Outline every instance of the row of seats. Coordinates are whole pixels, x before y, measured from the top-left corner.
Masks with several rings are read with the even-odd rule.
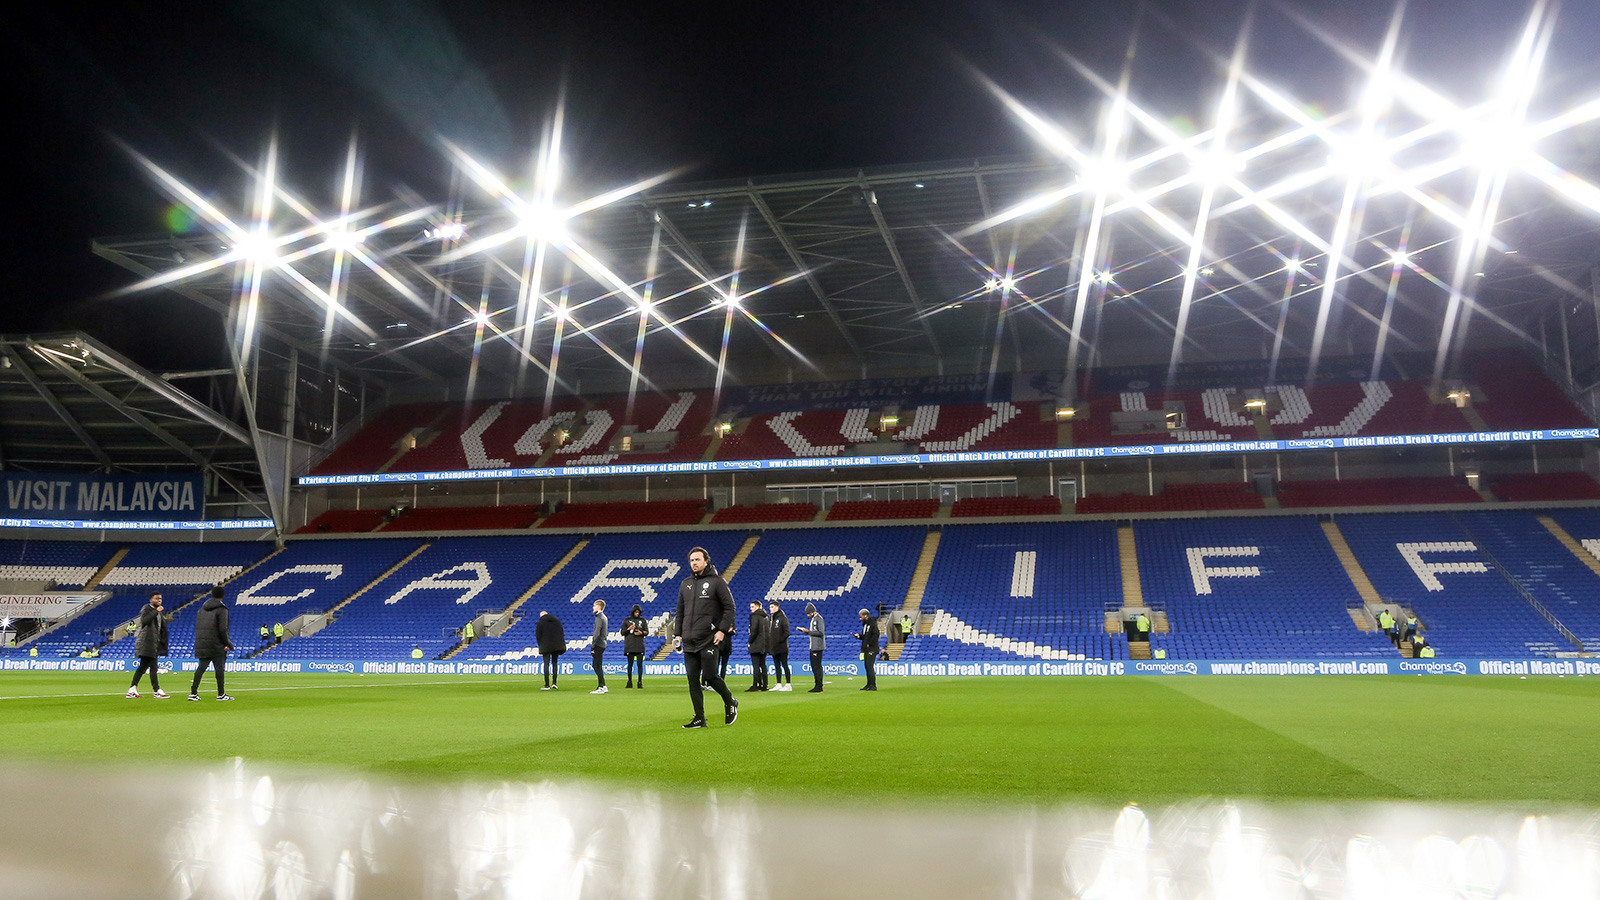
[[[827,521],[858,521],[932,518],[937,515],[940,504],[937,499],[915,499],[911,500],[869,500],[836,502],[830,509],[826,517]]]
[[[1252,486],[1239,482],[1197,484],[1166,484],[1159,494],[1151,496],[1129,494],[1113,495],[1087,495],[1076,502],[1076,511],[1080,514],[1103,514],[1245,509],[1264,509],[1264,501]]]
[[[749,506],[736,505],[724,508],[718,511],[711,520],[712,524],[733,524],[813,521],[820,509],[815,503],[804,503],[768,503]]]
[[[1052,496],[1039,497],[1007,497],[965,498],[957,500],[951,507],[951,518],[980,517],[1051,516],[1060,515],[1062,507],[1059,498]]]
[[[1478,504],[1484,499],[1460,477],[1431,477],[1290,481],[1280,482],[1277,488],[1277,497],[1281,507],[1290,508],[1357,506],[1393,506],[1439,504]]]
[[[542,522],[540,528],[581,528],[604,527],[690,525],[698,524],[705,515],[706,503],[700,500],[579,503],[567,503]]]
[[[1534,473],[1485,476],[1483,480],[1486,488],[1498,499],[1509,502],[1543,502],[1577,500],[1600,500],[1600,483],[1585,472]]]

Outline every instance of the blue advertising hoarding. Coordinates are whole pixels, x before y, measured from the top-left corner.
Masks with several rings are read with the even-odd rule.
[[[696,474],[829,468],[848,468],[1150,457],[1174,455],[1260,453],[1541,442],[1600,439],[1600,428],[1575,428],[1454,433],[1204,442],[1116,446],[832,457],[641,464],[500,468],[428,472],[393,472],[351,475],[310,475],[297,478],[299,486],[324,486],[411,483],[445,481],[560,478],[588,478],[625,475]]]

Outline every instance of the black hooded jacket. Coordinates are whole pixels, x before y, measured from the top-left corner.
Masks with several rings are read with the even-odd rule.
[[[204,603],[195,620],[195,654],[198,659],[222,658],[232,646],[229,634],[229,615],[227,607],[220,598],[211,595]]]
[[[168,627],[164,614],[148,603],[141,611],[138,618],[138,626],[135,641],[135,657],[156,657],[168,655]]]
[[[536,642],[541,655],[563,655],[567,648],[563,624],[552,614],[546,613],[538,619],[536,626]]]
[[[789,652],[789,640],[791,632],[791,627],[786,614],[781,608],[770,616],[770,621],[767,653],[776,656],[787,656]]]
[[[714,647],[714,636],[717,631],[723,632],[725,637],[733,632],[736,612],[731,592],[715,567],[708,564],[699,575],[692,575],[683,581],[680,587],[674,633],[682,639],[684,653],[698,653]]]
[[[768,653],[769,636],[770,629],[769,618],[766,612],[759,608],[750,614],[749,620],[748,647],[750,653],[764,655]]]
[[[622,630],[624,641],[624,653],[629,654],[641,654],[645,652],[645,639],[648,628],[648,622],[641,616],[631,615],[622,622]]]

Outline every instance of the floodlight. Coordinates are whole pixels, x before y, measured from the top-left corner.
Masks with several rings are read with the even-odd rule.
[[[700,204],[702,208],[708,208],[713,205],[711,200],[707,199]]]
[[[566,307],[564,305],[554,307],[552,313],[553,317],[559,321],[563,321],[567,318],[568,312]]]
[[[986,282],[985,286],[987,290],[992,292],[998,290],[1000,286],[1000,280],[992,278]]]
[[[1015,289],[1017,284],[1015,279],[1009,276],[1000,279],[999,284],[1000,288],[1006,291],[1010,291]]]
[[[1215,274],[1214,268],[1210,266],[1206,266],[1199,269],[1199,274],[1203,277],[1209,277]]]
[[[1397,266],[1409,266],[1411,262],[1410,254],[1404,251],[1397,250],[1390,253],[1390,259],[1391,263]]]
[[[730,308],[738,308],[741,303],[741,298],[734,294],[730,293],[724,293],[721,298],[721,305]]]
[[[914,184],[914,187],[918,189],[922,189],[925,187],[924,183],[918,182]]]
[[[485,326],[489,324],[490,320],[490,315],[486,312],[479,312],[474,315],[474,321],[481,326]]]
[[[1115,275],[1111,270],[1103,270],[1095,274],[1095,281],[1103,285],[1109,285],[1114,283]]]

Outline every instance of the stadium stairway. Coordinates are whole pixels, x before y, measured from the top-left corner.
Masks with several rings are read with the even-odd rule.
[[[423,543],[393,565],[375,577],[366,584],[324,612],[322,616],[330,621],[337,618],[338,612],[392,575],[432,545],[431,540]],[[253,655],[257,657],[263,656],[275,649],[287,645],[295,638],[286,634],[283,642],[266,645]]]
[[[514,623],[514,613],[553,578],[588,545],[590,539],[584,538],[578,542],[528,589],[520,594],[501,614],[500,624],[508,627]],[[463,639],[437,658],[448,661],[468,646]],[[484,637],[492,636],[485,631]]]
[[[1355,588],[1359,597],[1369,606],[1381,605],[1383,601],[1354,554],[1336,522],[1329,520],[1320,524],[1338,560]],[[1351,616],[1359,629],[1366,631],[1375,630],[1368,615],[1364,612],[1359,619],[1353,611]]]
[[[1596,575],[1600,575],[1600,561],[1575,540],[1562,526],[1549,516],[1537,516],[1538,521],[1568,550]]]
[[[904,599],[899,610],[890,611],[890,621],[897,621],[900,615],[908,612],[918,624],[918,633],[926,633],[927,626],[922,624],[921,606],[942,535],[940,530],[932,529],[927,534]],[[898,660],[905,646],[904,642],[897,644],[889,644],[888,649],[891,660]]]
[[[1123,605],[1133,607],[1145,607],[1138,562],[1135,536],[1132,526],[1118,526],[1117,537],[1123,589]]]
[[[112,556],[83,586],[85,591],[93,590],[129,553],[132,548],[128,546],[122,546]]]
[[[731,582],[759,541],[760,534],[753,533],[748,536],[735,555],[723,570],[722,575],[725,581]]]

